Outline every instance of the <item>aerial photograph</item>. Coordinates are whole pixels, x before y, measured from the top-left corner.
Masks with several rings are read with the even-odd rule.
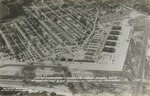
[[[0,96],[150,96],[150,0],[0,0]]]

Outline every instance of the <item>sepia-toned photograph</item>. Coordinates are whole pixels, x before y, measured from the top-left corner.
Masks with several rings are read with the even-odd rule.
[[[0,0],[0,96],[150,96],[150,0]]]

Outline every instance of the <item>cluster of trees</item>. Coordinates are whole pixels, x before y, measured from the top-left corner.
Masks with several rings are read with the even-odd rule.
[[[16,5],[10,4],[12,5],[8,5],[8,6],[10,10],[10,15],[8,15],[12,18],[16,18],[15,17],[24,15],[25,13],[25,12],[22,5],[20,4],[14,4]]]
[[[10,51],[7,46],[6,43],[1,34],[0,35],[0,52],[9,53],[10,53]]]
[[[11,0],[7,1],[9,0],[5,0],[1,2],[2,4],[6,5],[9,9],[10,10],[9,15],[6,16],[2,18],[1,22],[9,21],[13,19],[18,17],[19,16],[26,16],[26,14],[23,8],[23,6],[30,6],[31,4],[34,0],[21,0],[17,1],[15,0]],[[21,2],[23,3],[20,3]]]
[[[8,10],[10,10],[9,15],[6,16],[1,19],[3,20],[2,23],[4,21],[11,20],[18,17],[19,16],[25,16],[26,14],[24,10],[22,5],[20,4],[10,4],[6,6],[10,9]]]
[[[21,5],[26,6],[30,6],[31,4],[34,0],[23,0],[23,4]]]
[[[0,47],[5,46],[6,46],[6,44],[1,34],[0,35]]]
[[[28,79],[33,79],[36,75],[35,74],[36,66],[35,68],[34,64],[30,64],[28,65],[22,69],[22,74]]]
[[[5,5],[14,4],[21,4],[25,6],[31,5],[31,3],[35,0],[3,0],[1,3]]]
[[[134,4],[134,8],[136,9],[144,12],[150,14],[150,6],[146,4]]]
[[[73,83],[69,82],[68,84],[67,82],[67,86],[73,94],[77,93],[77,89],[76,91],[75,86]]]
[[[15,1],[16,0],[8,0],[10,1],[6,0],[4,0],[0,2],[4,5],[6,5]]]

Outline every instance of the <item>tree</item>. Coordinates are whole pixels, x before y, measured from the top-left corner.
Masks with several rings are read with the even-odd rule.
[[[71,0],[63,0],[63,2],[69,2]]]
[[[92,2],[94,0],[84,0],[87,2]]]
[[[75,93],[76,92],[75,85],[74,84],[69,82],[67,85],[72,92]]]
[[[51,96],[56,96],[56,93],[55,92],[51,92],[50,95]]]
[[[86,26],[86,19],[82,18],[80,18],[80,22]]]
[[[86,34],[88,35],[92,32],[89,31],[87,31]]]
[[[58,21],[57,17],[55,17],[53,21],[56,22]]]

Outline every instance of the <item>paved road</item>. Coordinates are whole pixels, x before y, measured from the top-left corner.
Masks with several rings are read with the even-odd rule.
[[[43,65],[45,66],[41,65],[34,65],[34,67],[46,67],[46,68],[50,67],[50,68],[52,67],[55,68],[53,67],[58,68],[60,67],[56,65],[49,65],[51,66],[45,65],[47,66]],[[0,68],[6,67],[8,66],[21,67],[25,67],[29,65],[16,65],[18,64],[14,65],[9,64],[7,65],[0,66]]]
[[[146,61],[146,49],[148,38],[149,34],[150,35],[149,31],[150,27],[149,29],[150,23],[149,21],[150,21],[150,20],[147,20],[145,23],[146,23],[145,26],[146,24],[145,28],[145,32],[144,36],[143,40],[144,38],[143,43],[143,48],[141,49],[142,55],[141,53],[140,65],[139,66],[137,79],[141,80],[139,81],[138,82],[135,88],[135,92],[134,92],[133,96],[141,96],[142,91],[143,81],[144,68]]]
[[[93,29],[91,33],[86,40],[82,46],[83,49],[85,46],[88,47],[85,45],[88,45],[90,37],[91,39],[93,35],[94,35],[97,22],[99,13],[99,10],[97,10],[97,12],[95,16],[96,20],[95,18]]]
[[[1,84],[12,85],[23,85],[24,83],[20,80],[16,80],[4,79],[0,79],[0,86]]]

